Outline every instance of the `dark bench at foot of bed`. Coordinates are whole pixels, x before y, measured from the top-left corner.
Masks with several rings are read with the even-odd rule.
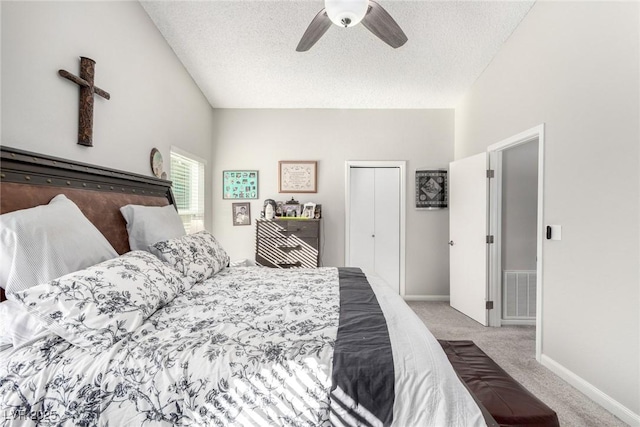
[[[493,417],[502,426],[537,427],[559,427],[557,415],[554,411],[527,390],[507,373],[471,341],[439,341],[454,369],[467,386]]]

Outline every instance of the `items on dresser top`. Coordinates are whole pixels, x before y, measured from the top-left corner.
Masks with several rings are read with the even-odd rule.
[[[153,206],[127,205],[120,208],[121,213],[125,219],[131,250],[142,250],[149,251],[149,246],[158,242],[180,237],[186,234],[183,224],[176,210],[175,206],[171,205],[159,207]]]
[[[256,262],[262,266],[277,268],[317,268],[320,264],[319,252],[320,244],[320,220],[314,219],[288,219],[283,218],[271,220],[256,220]]]
[[[310,219],[314,219],[315,217],[315,210],[316,204],[312,202],[309,202],[304,204],[304,208],[302,214],[300,215],[304,218]]]
[[[0,215],[0,286],[9,293],[18,292],[67,274],[115,257],[118,255],[106,239],[71,200],[61,194],[52,199],[48,204],[20,210]]]
[[[321,205],[313,202],[301,203],[296,200],[292,197],[290,201],[275,201],[272,199],[266,199],[264,203],[264,208],[262,212],[262,218],[267,219],[272,219],[275,217],[300,218],[300,217],[314,219],[321,219]],[[270,203],[274,209],[273,215],[267,214],[267,208]]]
[[[274,219],[276,215],[277,207],[277,203],[275,200],[271,199],[266,199],[264,203],[263,213],[263,217],[268,220]]]

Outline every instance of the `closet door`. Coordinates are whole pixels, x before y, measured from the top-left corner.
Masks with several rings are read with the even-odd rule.
[[[400,198],[399,193],[400,181],[398,168],[376,168],[374,180],[374,214],[375,232],[374,258],[375,272],[398,294],[400,290],[399,282],[400,236]]]
[[[350,237],[349,265],[359,267],[366,273],[375,272],[374,260],[375,256],[375,224],[374,215],[375,169],[371,168],[351,168],[350,197],[350,209],[349,213],[350,231]]]
[[[400,291],[400,168],[379,168],[355,167],[350,170],[351,179],[350,183],[349,238],[349,265],[362,268],[365,273],[379,275],[396,293]]]

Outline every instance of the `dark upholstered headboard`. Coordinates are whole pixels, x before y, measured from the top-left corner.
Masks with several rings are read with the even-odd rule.
[[[123,205],[132,204],[152,206],[162,206],[175,203],[171,189],[171,181],[77,162],[29,152],[8,147],[0,147],[0,213],[5,213],[49,203],[55,195],[64,194],[77,205],[85,215],[105,236],[120,255],[130,250],[125,222],[119,210]],[[0,300],[4,300],[4,293],[0,288]]]

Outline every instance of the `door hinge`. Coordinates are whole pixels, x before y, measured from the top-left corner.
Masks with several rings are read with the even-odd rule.
[[[494,236],[492,235],[487,235],[486,238],[486,243],[489,244],[493,244],[494,242]]]
[[[494,302],[492,301],[486,301],[486,309],[488,310],[492,310],[494,307]]]
[[[487,172],[487,178],[494,178],[495,176],[495,174],[494,170],[490,169],[488,169]]]

